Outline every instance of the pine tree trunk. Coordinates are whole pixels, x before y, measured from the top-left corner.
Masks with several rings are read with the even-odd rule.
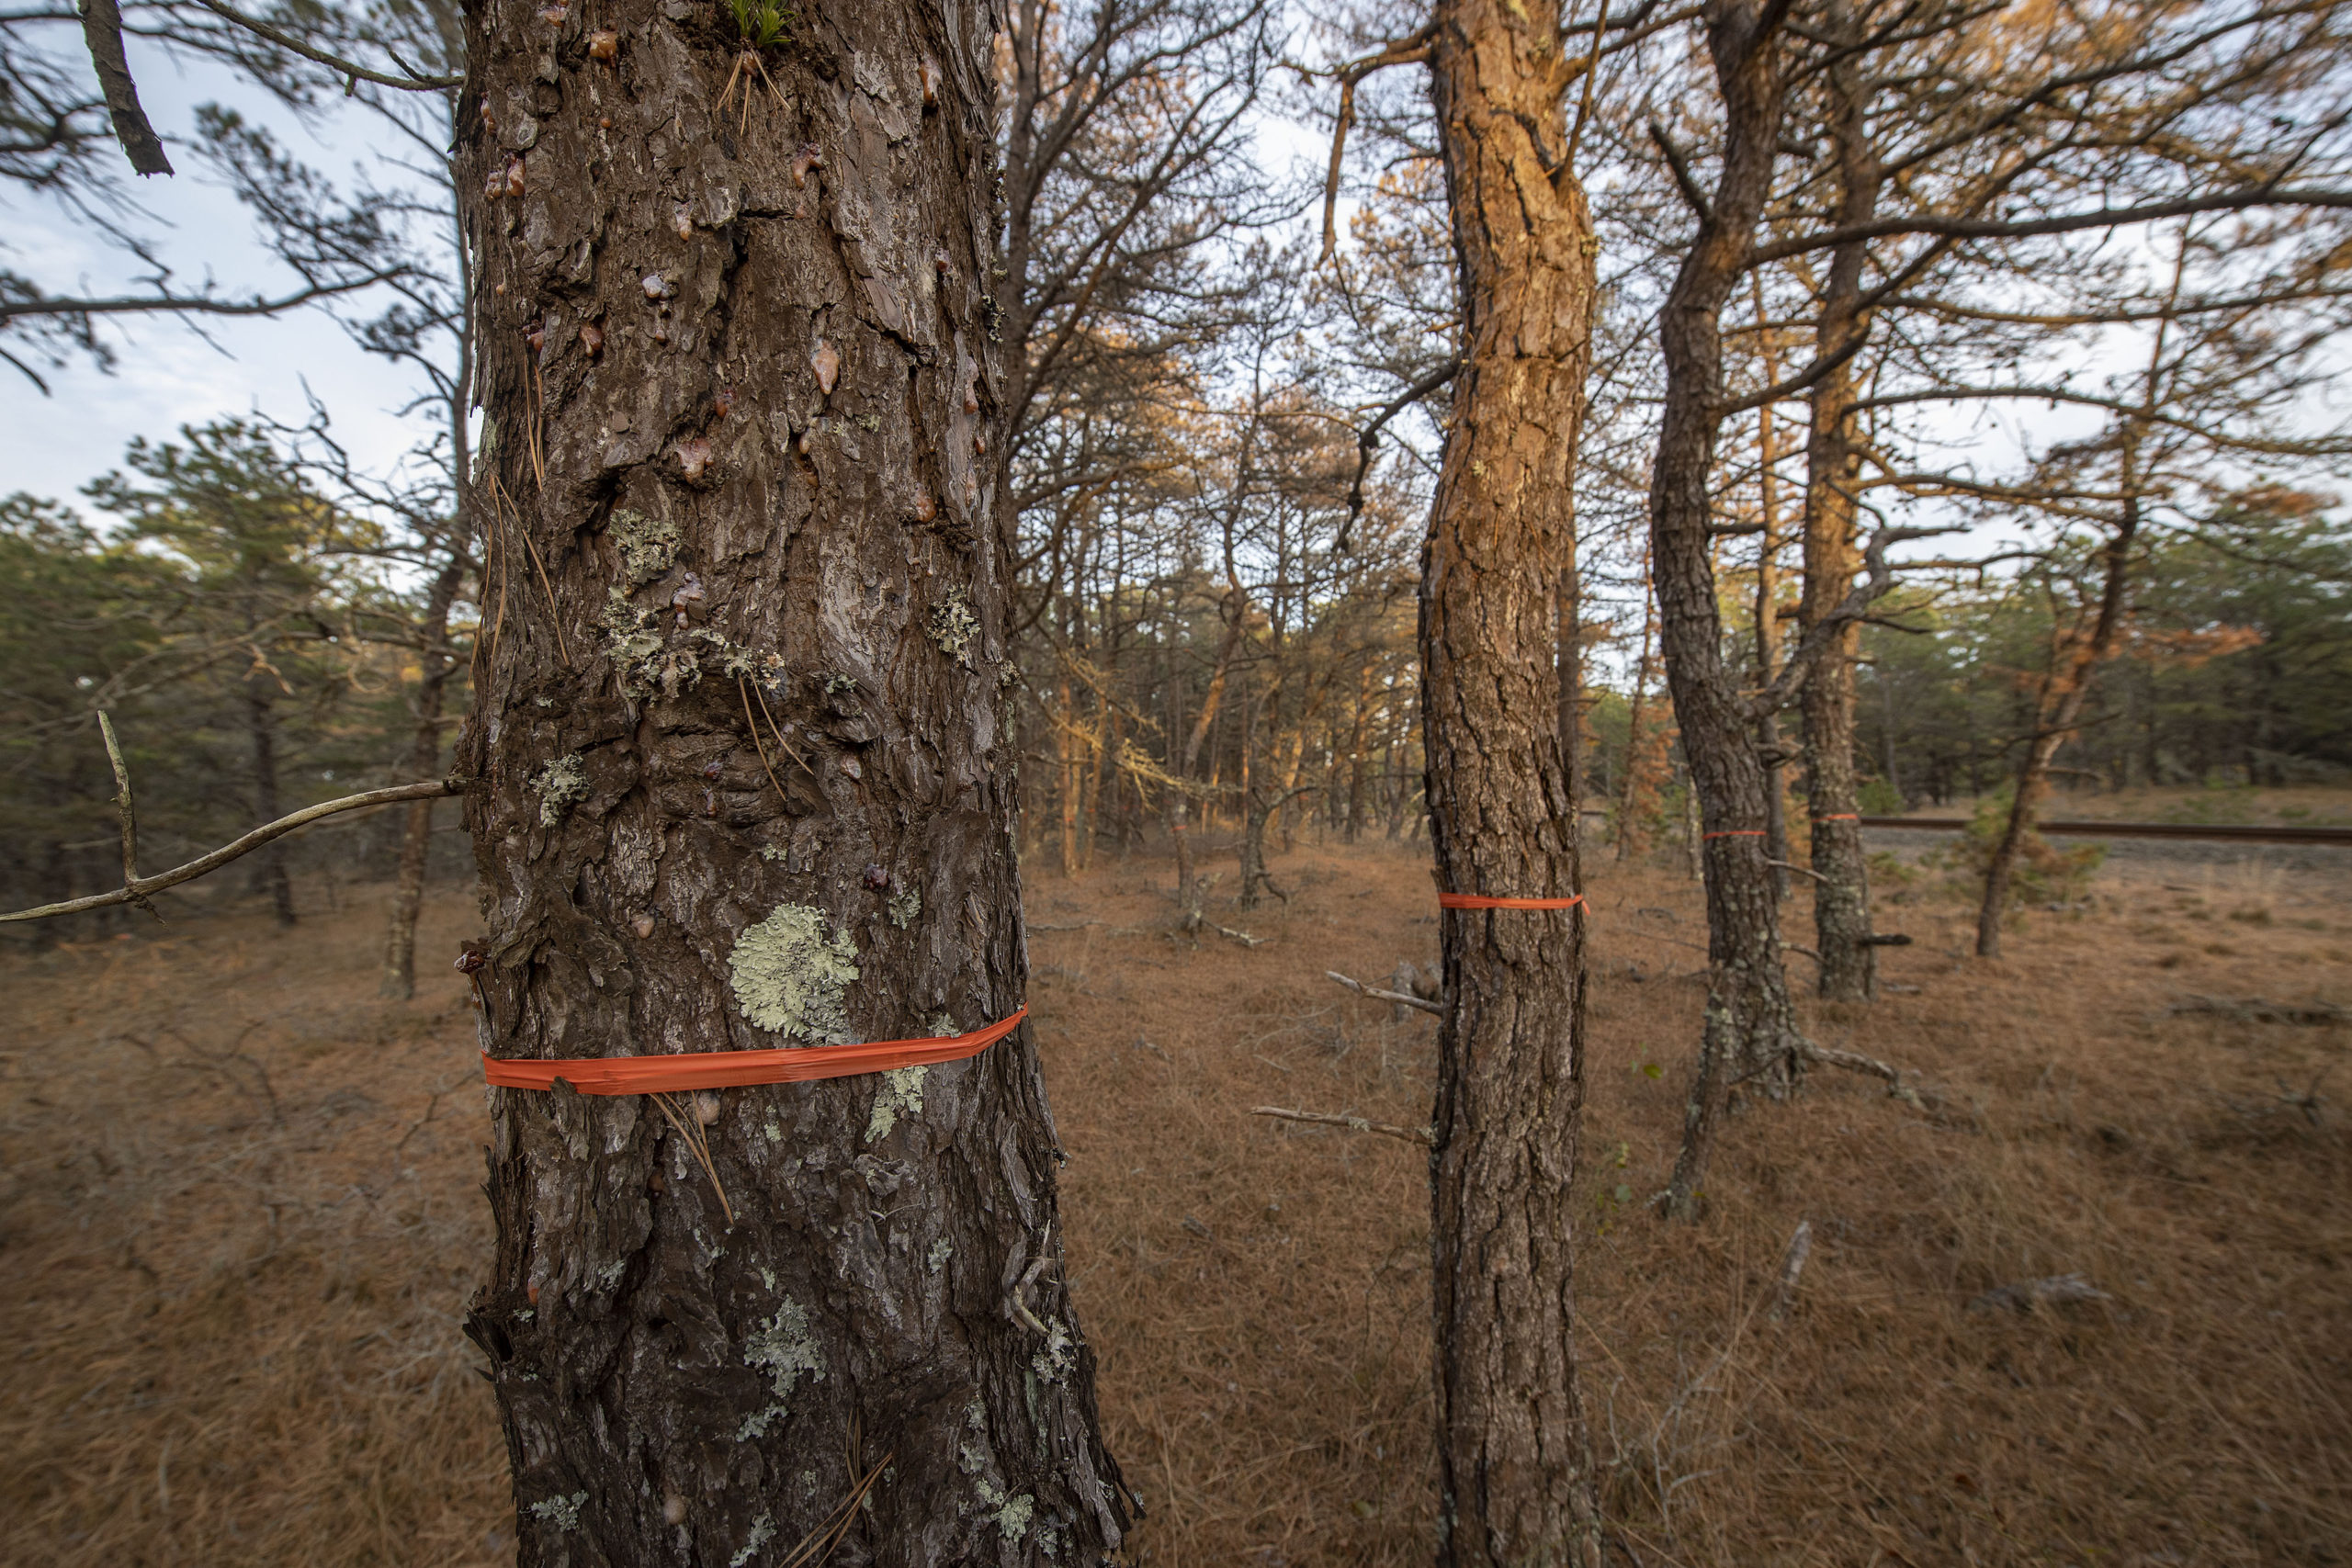
[[[2001,925],[2014,868],[2034,829],[2040,805],[2048,789],[2051,763],[2080,722],[2094,671],[2109,656],[2124,617],[2131,557],[2143,514],[2134,462],[2136,443],[2128,436],[2123,446],[2123,500],[2119,525],[2102,547],[2103,578],[2100,602],[2087,636],[2053,637],[2051,670],[2032,711],[2033,728],[2019,765],[2010,810],[1987,869],[1980,904],[1976,953],[1979,957],[1999,957]]]
[[[1864,1000],[1875,994],[1876,966],[1855,771],[1857,622],[1842,626],[1801,690],[1801,705],[1815,888],[1815,919],[1820,995],[1830,999]],[[1859,305],[1869,246],[1857,242],[1833,251],[1824,289],[1816,354],[1845,356],[1819,382],[1813,394],[1809,433],[1800,627],[1809,632],[1848,596],[1857,570],[1856,520],[1861,454],[1854,440],[1856,382],[1854,362],[1871,324]],[[1840,224],[1860,225],[1872,217],[1883,175],[1866,119],[1868,85],[1857,59],[1835,57],[1825,73],[1830,136],[1841,190]],[[1841,25],[1851,21],[1842,10],[1835,14]]]
[[[1645,560],[1645,616],[1643,637],[1629,707],[1627,752],[1616,823],[1615,859],[1621,862],[1645,854],[1648,849],[1646,818],[1654,795],[1649,787],[1649,750],[1645,732],[1647,699],[1652,675],[1651,667],[1656,630],[1656,604],[1646,555]]]
[[[1710,930],[1710,976],[1699,1063],[1686,1103],[1684,1139],[1666,1203],[1670,1213],[1691,1213],[1708,1163],[1719,1105],[1736,1077],[1774,1097],[1787,1093],[1800,1075],[1802,1061],[1777,925],[1778,907],[1766,862],[1766,779],[1750,710],[1726,664],[1712,553],[1710,493],[1723,391],[1721,312],[1752,251],[1755,228],[1770,189],[1785,90],[1773,34],[1780,12],[1751,0],[1718,1],[1707,8],[1708,39],[1725,109],[1724,151],[1714,197],[1660,315],[1660,339],[1668,376],[1650,499],[1652,552],[1666,670],[1697,802]]]
[[[1487,896],[1566,897],[1580,890],[1574,809],[1559,718],[1557,577],[1574,561],[1572,489],[1594,310],[1594,234],[1582,191],[1555,152],[1565,144],[1556,5],[1545,0],[1443,0],[1433,16],[1430,62],[1460,273],[1464,358],[1422,568],[1419,621],[1427,791],[1440,887]],[[1447,910],[1442,919],[1444,988],[1453,1002],[1440,1026],[1431,1195],[1442,1565],[1598,1564],[1600,1543],[1591,1458],[1573,1357],[1572,1231],[1584,1061],[1582,924],[1577,910]]]
[[[275,700],[269,683],[277,679],[273,672],[258,671],[247,676],[244,686],[248,735],[254,772],[254,804],[256,824],[273,821],[282,815],[276,745]],[[286,928],[298,922],[288,874],[285,863],[285,842],[281,840],[255,852],[252,882],[253,889],[269,894],[277,924]]]
[[[790,37],[723,98],[737,57],[728,12],[628,0],[572,12],[481,3],[470,8],[467,222],[479,264],[485,447],[476,513],[509,535],[522,561],[459,751],[485,904],[482,1045],[494,1057],[641,1055],[965,1032],[1012,1014],[1024,999],[1007,586],[985,451],[1001,434],[989,192],[991,9],[882,4],[794,12]],[[707,1140],[715,1182],[668,1115],[646,1098],[495,1090],[488,1180],[497,1252],[467,1327],[488,1355],[514,1472],[520,1562],[579,1567],[775,1562],[873,1478],[833,1563],[1092,1565],[1118,1545],[1127,1510],[1096,1424],[1092,1364],[1059,1270],[1055,1136],[1026,1029],[970,1059],[893,1076],[711,1091],[673,1107]]]
[[[413,711],[414,725],[405,773],[411,781],[432,778],[440,767],[442,748],[441,719],[448,682],[456,668],[447,648],[450,609],[469,566],[460,554],[453,553],[429,591],[424,621],[424,647],[420,652],[421,682]],[[393,906],[388,929],[384,966],[379,982],[379,997],[404,1001],[414,995],[414,944],[430,850],[434,802],[428,799],[411,803],[403,822]]]

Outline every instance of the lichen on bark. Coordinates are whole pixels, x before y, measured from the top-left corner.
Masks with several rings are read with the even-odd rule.
[[[847,987],[860,978],[855,941],[845,930],[827,931],[823,912],[809,906],[786,904],[743,932],[729,956],[730,984],[743,1016],[756,1027],[820,1044],[848,1043],[849,1033],[844,1001]]]

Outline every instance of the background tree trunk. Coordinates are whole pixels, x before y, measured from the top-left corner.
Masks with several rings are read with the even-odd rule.
[[[2121,519],[2101,550],[2102,578],[2100,600],[2088,635],[2054,633],[2051,667],[2032,710],[2033,728],[2018,767],[2014,795],[2001,836],[1987,866],[1979,915],[1976,953],[1980,958],[2000,955],[2000,927],[2017,860],[2032,833],[2041,801],[2047,793],[2052,761],[2079,724],[2095,671],[2108,659],[2124,617],[2132,553],[2142,519],[2139,475],[2132,459],[2132,440],[2126,436]]]
[[[1817,876],[1814,905],[1820,995],[1832,999],[1862,1000],[1875,995],[1876,966],[1855,771],[1857,622],[1838,627],[1801,692],[1812,867]],[[1855,438],[1856,355],[1869,334],[1871,321],[1859,307],[1868,243],[1855,241],[1832,252],[1823,293],[1816,355],[1838,360],[1814,389],[1808,445],[1800,628],[1808,633],[1847,597],[1857,571],[1856,521],[1861,455]],[[1858,226],[1873,216],[1883,175],[1866,119],[1866,80],[1859,60],[1842,53],[1826,70],[1826,126],[1836,158],[1841,197],[1838,223]]]
[[[990,277],[990,8],[882,4],[793,15],[790,36],[721,99],[739,58],[728,15],[620,0],[588,17],[481,1],[469,10],[469,141],[468,230],[478,257],[486,447],[478,513],[527,545],[463,743],[469,827],[486,894],[481,1040],[494,1057],[641,1055],[967,1032],[1012,1013],[1024,996],[1004,560],[986,456],[1001,423]],[[488,1172],[497,1256],[467,1325],[489,1356],[514,1475],[522,1564],[686,1564],[775,1560],[876,1475],[840,1560],[895,1565],[1094,1563],[1120,1542],[1126,1507],[1096,1427],[1092,1363],[1060,1278],[1054,1135],[1026,1030],[970,1060],[900,1075],[717,1091],[673,1107],[707,1141],[717,1186],[671,1119],[645,1099],[498,1090]]]
[[[457,593],[470,568],[461,552],[453,547],[451,558],[436,576],[429,592],[422,626],[425,643],[420,653],[421,682],[413,711],[414,729],[403,783],[434,777],[441,766],[442,745],[441,720],[448,682],[456,669],[447,646],[449,615]],[[404,818],[379,996],[405,1001],[414,995],[414,939],[430,851],[434,803],[430,799],[412,802]]]
[[[1594,238],[1582,191],[1566,167],[1547,164],[1566,141],[1556,5],[1443,0],[1433,18],[1430,61],[1460,276],[1464,355],[1422,567],[1419,609],[1427,793],[1441,888],[1496,896],[1565,897],[1579,890],[1575,811],[1558,716],[1558,576],[1574,559],[1572,488],[1594,309]],[[1442,1564],[1598,1563],[1600,1540],[1590,1454],[1573,1358],[1572,1228],[1583,1066],[1581,922],[1576,911],[1446,911],[1442,922],[1444,987],[1453,1003],[1441,1023],[1432,1155],[1432,1246]]]
[[[276,671],[258,668],[246,675],[243,689],[254,781],[254,806],[256,824],[273,821],[283,814],[280,801],[274,684],[277,678]],[[269,894],[277,924],[285,928],[298,922],[282,840],[270,844],[255,853],[251,883],[254,890]]]
[[[1735,1076],[1772,1095],[1786,1094],[1800,1075],[1801,1061],[1777,926],[1778,905],[1766,863],[1766,783],[1752,716],[1723,657],[1724,639],[1711,555],[1711,487],[1724,385],[1721,312],[1752,251],[1755,226],[1769,195],[1785,92],[1774,35],[1780,12],[1754,0],[1715,0],[1705,10],[1709,45],[1724,108],[1724,154],[1717,186],[1660,317],[1660,336],[1667,378],[1650,499],[1652,558],[1667,673],[1697,804],[1710,931],[1710,981],[1698,1065],[1685,1108],[1685,1134],[1667,1201],[1669,1213],[1690,1213],[1707,1163],[1719,1103]]]

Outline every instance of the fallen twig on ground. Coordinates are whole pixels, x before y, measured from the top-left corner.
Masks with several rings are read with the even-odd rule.
[[[1369,998],[1416,1009],[1442,1018],[1446,1010],[1444,1004],[1407,993],[1371,987],[1338,972],[1326,970],[1327,976],[1340,985]]]
[[[1386,1136],[1428,1146],[1433,1143],[1433,1136],[1428,1129],[1417,1129],[1374,1122],[1352,1115],[1322,1113],[1287,1108],[1261,1106],[1252,1108],[1250,1115],[1310,1124],[1332,1126]]]
[[[2240,1000],[2193,995],[2167,1009],[2169,1015],[2211,1015],[2239,1022],[2270,1022],[2316,1026],[2352,1021],[2352,1012],[2336,1004],[2315,1001],[2304,1004],[2278,1003],[2257,998]]]
[[[2080,1274],[2070,1274],[2023,1280],[1997,1287],[1973,1299],[1966,1309],[1973,1314],[2007,1310],[2021,1314],[2030,1313],[2039,1305],[2108,1300],[2108,1293],[2098,1289]]]

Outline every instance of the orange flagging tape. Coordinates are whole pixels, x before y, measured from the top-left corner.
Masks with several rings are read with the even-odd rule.
[[[1437,897],[1440,906],[1446,908],[1467,909],[1510,908],[1514,909],[1565,909],[1583,903],[1582,895],[1555,898],[1501,897],[1442,892]]]
[[[1702,835],[1704,840],[1734,836],[1765,836],[1766,829],[1729,829],[1708,832]]]
[[[1859,820],[1859,813],[1842,813],[1840,814],[1826,814],[1814,817],[1812,820],[1820,821]]]
[[[493,1087],[547,1090],[561,1078],[582,1094],[607,1096],[674,1092],[825,1079],[958,1060],[973,1056],[1012,1032],[1028,1014],[1026,1004],[1010,1017],[969,1034],[820,1047],[745,1050],[647,1056],[531,1060],[483,1058],[487,1080]]]

